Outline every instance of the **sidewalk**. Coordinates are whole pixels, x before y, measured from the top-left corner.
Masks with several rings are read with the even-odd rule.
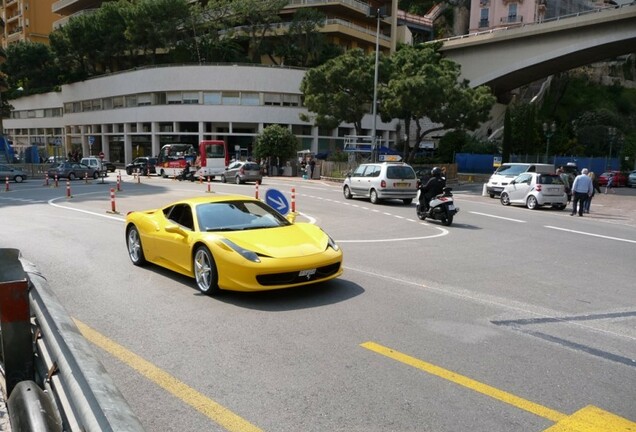
[[[615,193],[597,193],[592,200],[589,214],[585,214],[584,217],[590,217],[596,219],[602,219],[611,222],[624,224],[636,227],[636,188],[622,188],[614,188]],[[604,187],[600,189],[604,192]],[[571,210],[570,205],[567,209]]]

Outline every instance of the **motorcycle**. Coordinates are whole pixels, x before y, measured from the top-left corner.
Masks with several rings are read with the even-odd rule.
[[[428,218],[441,221],[443,225],[448,226],[452,224],[454,216],[459,212],[459,208],[455,206],[451,187],[444,187],[443,192],[431,199],[428,209],[424,209],[419,199],[422,192],[421,188],[418,192],[418,203],[416,207],[417,216],[421,220]]]
[[[195,171],[190,170],[186,172],[185,170],[180,173],[180,174],[176,176],[176,179],[180,181],[184,180],[188,180],[192,182],[196,181],[195,175]]]

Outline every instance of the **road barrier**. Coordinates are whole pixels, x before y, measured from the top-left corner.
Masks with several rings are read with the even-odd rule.
[[[58,300],[47,281],[34,265],[23,258],[18,249],[0,249],[0,293],[10,298],[1,298],[2,312],[2,338],[7,384],[12,383],[12,391],[9,395],[10,420],[15,426],[53,424],[52,428],[13,429],[18,430],[79,432],[84,431],[114,432],[118,431],[143,432],[143,427],[118,389],[71,318]],[[19,310],[23,316],[26,302],[28,306],[27,316],[33,316],[32,320],[20,318],[21,328],[11,327],[11,331],[20,333],[20,337],[29,348],[28,354],[24,347],[18,348],[12,340],[9,344],[5,318]],[[16,299],[12,296],[16,289],[28,293],[28,304],[23,294]],[[54,428],[56,419],[59,423],[59,429]],[[42,391],[32,392],[35,386]]]

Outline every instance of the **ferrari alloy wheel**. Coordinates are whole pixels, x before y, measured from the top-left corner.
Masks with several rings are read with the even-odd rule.
[[[128,229],[127,236],[127,247],[130,259],[134,265],[140,266],[145,264],[146,262],[142,247],[139,233],[137,228],[133,225]]]
[[[219,293],[218,280],[218,275],[215,262],[208,248],[204,246],[200,246],[196,249],[193,261],[193,268],[197,286],[202,293],[209,295],[213,295]]]

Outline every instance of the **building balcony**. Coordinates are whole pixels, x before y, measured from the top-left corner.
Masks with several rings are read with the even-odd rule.
[[[51,8],[52,12],[62,15],[67,16],[82,10],[98,8],[103,2],[103,0],[59,0],[53,4]]]
[[[523,23],[523,16],[519,15],[512,15],[510,16],[501,18],[500,21],[503,24],[519,24]]]
[[[480,29],[485,28],[486,28],[490,27],[490,23],[488,19],[480,19],[479,22],[478,26]]]
[[[330,0],[290,0],[288,3],[288,7],[309,6],[332,5],[335,3],[339,3],[346,6],[359,11],[366,15],[370,15],[370,8],[368,4],[360,1],[352,0],[336,0],[338,1]]]

